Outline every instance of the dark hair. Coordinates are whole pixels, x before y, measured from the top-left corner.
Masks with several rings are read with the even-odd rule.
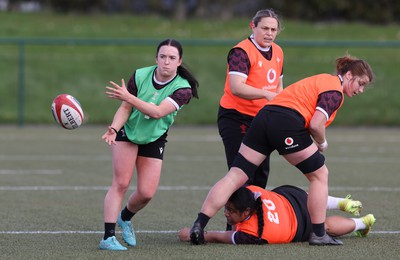
[[[237,190],[232,194],[228,200],[228,201],[232,203],[236,210],[237,210],[242,213],[247,209],[250,209],[251,214],[252,214],[256,213],[258,218],[258,237],[261,238],[262,236],[264,225],[264,217],[261,198],[259,196],[256,200],[252,191],[243,186]]]
[[[259,10],[252,19],[252,21],[256,27],[261,20],[262,19],[266,17],[270,17],[273,18],[277,21],[278,25],[278,32],[281,31],[281,25],[279,16],[276,13],[272,8],[268,9]]]
[[[342,76],[348,72],[349,71],[355,76],[362,76],[366,75],[369,79],[370,84],[374,79],[375,77],[371,67],[366,61],[350,56],[347,52],[346,55],[342,57],[336,59],[336,68],[337,74]]]
[[[191,87],[192,91],[192,96],[196,98],[200,98],[198,96],[198,90],[199,84],[197,80],[189,70],[182,63],[177,69],[177,73],[188,81]],[[180,60],[183,56],[183,49],[181,44],[177,40],[171,39],[166,39],[159,43],[158,48],[157,46],[156,56],[158,55],[159,51],[162,46],[170,46],[175,47],[178,51]]]

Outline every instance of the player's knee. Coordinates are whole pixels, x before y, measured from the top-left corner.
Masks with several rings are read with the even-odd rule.
[[[322,167],[325,163],[325,158],[320,152],[316,151],[315,153],[295,166],[304,174],[310,173],[315,171]]]
[[[129,181],[121,180],[117,178],[116,177],[113,181],[111,188],[112,188],[117,192],[121,194],[125,194],[129,188]]]
[[[232,167],[236,167],[241,169],[248,177],[250,179],[252,179],[258,167],[258,166],[255,165],[247,160],[242,154],[238,153],[232,165]]]

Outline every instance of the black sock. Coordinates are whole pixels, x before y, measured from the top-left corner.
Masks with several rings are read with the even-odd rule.
[[[121,212],[121,219],[124,221],[128,221],[132,219],[132,217],[137,213],[134,213],[128,210],[126,205],[125,207]]]
[[[201,228],[204,229],[210,219],[210,217],[209,217],[203,213],[199,212],[201,213],[198,213],[198,216],[195,222],[196,224],[196,222],[200,224]]]
[[[104,235],[104,240],[105,240],[110,237],[115,236],[115,231],[116,223],[104,223],[105,232]]]
[[[320,237],[324,236],[326,232],[325,229],[325,223],[321,223],[319,224],[312,224],[312,229],[315,234],[316,234],[316,236]]]

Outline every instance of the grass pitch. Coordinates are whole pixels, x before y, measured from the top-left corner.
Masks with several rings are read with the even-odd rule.
[[[399,191],[400,177],[398,171],[400,164],[399,129],[369,128],[328,128],[327,137],[330,146],[326,154],[327,164],[330,170],[330,195],[343,196],[350,194],[364,203],[363,214],[372,213],[376,216],[377,221],[370,236],[366,238],[358,238],[348,235],[341,238],[345,246],[335,247],[311,247],[306,243],[258,246],[243,245],[239,246],[215,244],[196,246],[179,242],[176,232],[181,228],[192,224],[210,187],[227,172],[222,144],[216,127],[172,127],[169,135],[160,187],[155,197],[148,206],[134,217],[133,223],[137,233],[138,246],[123,252],[110,252],[98,250],[97,246],[103,234],[103,199],[112,178],[110,153],[108,147],[100,138],[106,127],[83,126],[71,132],[55,126],[40,126],[19,128],[4,126],[0,127],[0,231],[1,259],[228,259],[308,259],[312,258],[325,259],[397,259],[399,253],[400,225],[397,219],[400,212]],[[271,159],[271,173],[268,189],[287,183],[307,188],[307,178],[274,153]],[[208,225],[207,229],[223,230],[225,226],[222,210]],[[136,185],[133,178],[131,192]],[[121,234],[117,232],[117,237],[122,241]]]

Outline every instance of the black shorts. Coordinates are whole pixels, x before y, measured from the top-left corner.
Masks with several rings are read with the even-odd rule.
[[[233,109],[227,109],[220,106],[218,112],[218,125],[219,133],[223,141],[227,163],[228,169],[231,167],[238,152],[243,139],[246,133],[249,128],[254,117],[247,115],[241,113]],[[254,185],[264,188],[266,187],[269,175],[270,163],[269,158],[266,158],[262,164],[258,167],[254,175],[248,179],[247,184]]]
[[[293,208],[295,213],[298,225],[296,234],[291,242],[299,242],[308,241],[312,228],[311,219],[308,211],[307,204],[307,199],[308,195],[305,191],[297,187],[289,185],[284,185],[276,188],[272,190],[272,191],[285,197],[289,201]]]
[[[252,122],[251,126],[243,140],[244,144],[262,154],[269,156],[272,151],[277,150],[281,155],[293,153],[304,149],[311,145],[313,141],[308,131],[305,127],[305,120],[299,113],[291,109],[278,106],[268,105],[261,109]]]
[[[153,158],[159,159],[163,160],[165,145],[167,141],[166,139],[168,135],[168,132],[165,132],[160,138],[152,142],[151,143],[138,145],[138,156]],[[116,140],[116,141],[129,142],[131,142],[126,135],[124,127],[120,129],[121,130],[117,133]]]
[[[233,109],[226,109],[220,106],[218,112],[218,121],[217,119],[219,133],[222,139],[224,145],[228,168],[230,168],[239,149],[243,139],[247,131],[251,124],[253,117],[239,113],[239,112]]]

